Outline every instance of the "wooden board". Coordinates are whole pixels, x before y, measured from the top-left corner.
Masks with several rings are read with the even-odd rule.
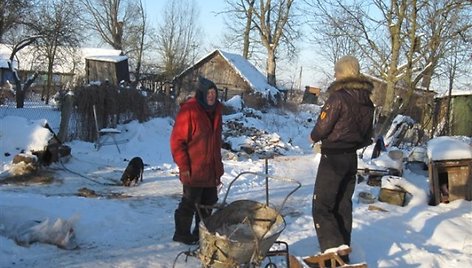
[[[350,247],[336,252],[325,253],[307,257],[302,260],[310,267],[318,267],[325,268],[332,267],[355,268],[367,268],[367,264],[363,263],[353,264],[347,264],[342,260],[340,256],[349,254],[352,251]],[[329,263],[329,265],[325,265],[325,263]]]

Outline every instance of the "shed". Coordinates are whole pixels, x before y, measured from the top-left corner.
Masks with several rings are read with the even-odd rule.
[[[320,97],[321,90],[320,88],[311,86],[306,86],[305,89],[305,91],[303,95],[302,103],[315,104],[317,104],[318,100],[319,95]]]
[[[108,81],[114,85],[118,85],[122,81],[129,82],[130,79],[128,63],[128,56],[117,55],[119,56],[93,56],[85,57],[85,62],[86,78],[88,83],[95,81]]]
[[[446,124],[449,98],[450,100],[450,115],[448,124],[449,128],[449,135],[453,135],[472,136],[472,90],[468,91],[461,91],[457,90],[452,92],[451,96],[447,95],[439,96],[435,98],[435,107],[433,119],[434,133],[445,133]]]
[[[429,205],[436,205],[441,202],[446,203],[459,199],[472,200],[472,145],[457,137],[441,136],[433,139],[428,142],[427,149],[429,177],[430,191],[431,195]]]
[[[222,100],[227,100],[236,95],[242,95],[245,102],[249,106],[248,102],[254,102],[254,96],[258,96],[274,100],[279,93],[278,89],[268,84],[265,76],[253,65],[247,60],[239,55],[226,52],[219,50],[214,50],[196,63],[182,72],[174,78],[173,82],[178,101],[182,101],[188,96],[193,94],[195,90],[195,86],[198,76],[203,76],[213,81],[221,92],[220,96]]]

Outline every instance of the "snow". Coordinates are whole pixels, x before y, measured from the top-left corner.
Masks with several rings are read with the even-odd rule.
[[[453,89],[451,92],[451,96],[467,96],[472,95],[472,90],[460,89]],[[437,94],[439,95],[435,98],[447,98],[449,97],[449,93],[450,92],[446,91],[441,94]]]
[[[177,177],[178,170],[172,160],[169,147],[169,138],[173,122],[172,118],[156,118],[144,123],[134,121],[117,127],[122,131],[115,137],[128,142],[119,144],[121,154],[114,145],[102,147],[97,151],[92,143],[75,140],[66,144],[72,148],[72,156],[47,168],[56,180],[51,184],[38,184],[28,185],[0,184],[0,242],[0,267],[174,267],[198,267],[202,267],[197,257],[188,257],[187,262],[181,252],[196,248],[173,242],[172,237],[174,229],[173,213],[177,206],[181,195],[181,185]],[[380,188],[367,185],[365,181],[357,184],[353,199],[352,262],[366,262],[369,267],[472,267],[472,202],[459,200],[428,207],[428,179],[426,170],[405,168],[401,177],[387,176],[381,181],[403,186],[412,196],[408,204],[402,207],[376,201],[372,204],[366,204],[359,199],[359,193],[364,192],[377,196]],[[319,106],[302,106],[299,113],[280,112],[257,113],[255,117],[241,118],[241,114],[225,116],[224,121],[240,117],[245,124],[267,131],[287,143],[292,140],[284,155],[267,160],[269,174],[284,180],[269,180],[269,205],[280,210],[287,224],[277,240],[288,242],[290,253],[298,258],[318,253],[319,249],[311,214],[312,194],[320,155],[312,152],[307,138],[319,111]],[[13,156],[23,150],[27,153],[44,145],[49,136],[41,127],[45,122],[44,118],[25,119],[14,109],[7,113],[0,107],[0,179],[7,177]],[[72,223],[78,249],[66,250],[47,243],[35,243],[27,247],[17,245],[6,233],[6,224],[20,226],[24,221],[45,220],[52,222],[60,218]],[[230,184],[239,173],[246,171],[264,173],[266,168],[264,159],[248,158],[243,161],[225,160],[225,173],[222,178],[223,185],[219,193],[220,203],[227,193],[228,202],[247,199],[265,203],[265,179],[251,174],[240,176],[227,191]],[[135,187],[114,186],[119,180],[129,160],[135,156],[141,156],[145,163],[144,182]],[[438,138],[428,144],[428,148],[436,144],[433,155],[450,150],[450,138]],[[86,198],[76,194],[84,187],[95,191],[100,197]],[[55,131],[60,124],[54,117],[44,117]],[[300,182],[301,187],[288,197],[283,208],[279,208],[287,194],[298,186],[294,181]],[[361,165],[385,165],[388,161],[371,163],[365,159]],[[470,139],[464,138],[464,148],[470,150]],[[453,147],[454,154],[463,150]],[[271,257],[281,262],[283,258]],[[58,115],[59,111],[47,110]],[[368,209],[372,205],[379,210]]]
[[[225,101],[225,105],[231,107],[236,111],[240,111],[243,107],[243,103],[242,99],[240,95],[236,95],[226,102]]]
[[[269,95],[270,96],[274,96],[279,93],[278,89],[268,84],[265,76],[253,65],[250,62],[240,55],[226,52],[220,50],[221,55],[233,66],[235,70],[239,72],[242,78],[246,80],[251,86],[254,90],[261,93],[265,96]]]
[[[6,152],[14,152],[20,143],[20,147],[26,151],[38,151],[43,149],[47,145],[47,141],[53,136],[48,129],[44,128],[45,123],[44,119],[29,121],[23,117],[13,116],[8,116],[3,118],[2,123],[2,127],[0,131],[0,137],[2,140],[2,150]]]
[[[429,140],[427,146],[427,156],[431,161],[452,160],[472,159],[472,146],[459,138],[460,137],[450,137],[442,136],[444,137],[439,137]]]
[[[114,56],[106,56],[96,55],[98,56],[93,56],[85,57],[85,59],[100,61],[106,62],[110,62],[115,63],[127,60],[129,58],[126,56],[120,56],[122,55]]]

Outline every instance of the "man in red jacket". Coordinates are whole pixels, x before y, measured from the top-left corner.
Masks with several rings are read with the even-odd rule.
[[[218,91],[216,85],[210,80],[200,77],[195,96],[182,104],[176,118],[170,141],[172,156],[179,169],[179,177],[183,187],[183,196],[174,214],[175,226],[174,241],[190,244],[198,243],[199,237],[198,233],[200,218],[196,205],[213,206],[217,201],[217,186],[221,184],[220,179],[224,172],[221,154],[222,138],[222,105],[217,98]],[[200,209],[201,215],[204,219],[211,214],[211,209]],[[192,223],[195,216],[195,226],[191,233]]]

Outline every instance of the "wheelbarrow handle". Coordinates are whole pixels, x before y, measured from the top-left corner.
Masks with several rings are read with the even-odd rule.
[[[301,187],[301,183],[300,182],[293,179],[287,178],[278,177],[271,175],[263,173],[253,172],[249,171],[245,171],[240,173],[229,183],[228,188],[224,197],[221,205],[222,207],[226,206],[226,200],[232,186],[234,182],[238,179],[243,175],[249,174],[273,179],[281,181],[293,182],[294,183],[298,185],[291,191],[290,191],[284,199],[281,205],[279,210],[280,210],[284,207],[287,200],[289,196],[290,196]],[[265,194],[268,194],[267,190]]]

